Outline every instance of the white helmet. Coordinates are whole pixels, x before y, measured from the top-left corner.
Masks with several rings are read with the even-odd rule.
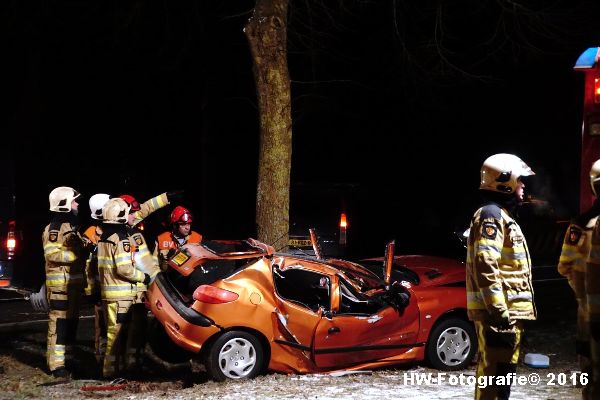
[[[103,220],[102,214],[102,210],[104,206],[108,201],[110,199],[110,195],[102,193],[98,193],[90,197],[89,201],[89,205],[91,213],[91,218],[98,220]]]
[[[596,186],[600,181],[600,159],[596,161],[595,161],[592,166],[590,170],[590,180],[591,188],[593,193],[597,198],[598,194],[596,191]]]
[[[124,199],[118,198],[114,198],[107,201],[103,208],[102,215],[104,223],[117,224],[123,224],[127,223],[130,207]]]
[[[484,162],[481,169],[481,176],[480,189],[498,192],[507,194],[514,193],[517,187],[518,178],[522,176],[530,176],[535,174],[528,165],[523,162],[519,157],[511,154],[500,153],[488,157]]]
[[[50,207],[50,211],[67,213],[71,211],[71,205],[72,201],[80,196],[80,193],[70,187],[61,187],[54,188],[50,193],[49,198]]]

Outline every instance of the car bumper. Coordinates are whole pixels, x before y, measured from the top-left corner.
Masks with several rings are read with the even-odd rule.
[[[204,342],[214,334],[220,331],[213,321],[207,317],[186,306],[179,298],[175,291],[171,287],[161,272],[147,291],[147,306],[151,311],[159,322],[164,326],[167,333],[174,342],[184,349],[194,352],[199,352]]]

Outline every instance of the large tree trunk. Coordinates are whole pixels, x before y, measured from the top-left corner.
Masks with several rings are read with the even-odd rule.
[[[289,194],[292,146],[290,81],[287,60],[287,20],[288,0],[257,0],[253,15],[246,24],[245,31],[253,57],[260,123],[260,140],[256,211],[257,239],[272,245],[278,250],[287,250],[289,223]]]

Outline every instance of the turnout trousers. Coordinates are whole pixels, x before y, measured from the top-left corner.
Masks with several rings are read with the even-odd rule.
[[[478,339],[479,353],[479,359],[476,372],[477,380],[475,394],[475,400],[502,399],[509,399],[511,387],[510,384],[500,384],[496,377],[502,376],[506,377],[510,374],[516,372],[519,355],[521,340],[523,332],[523,324],[519,321],[506,330],[500,330],[492,326],[488,322],[482,321],[475,321],[475,325]],[[484,378],[486,385],[480,384]],[[488,384],[490,379],[493,379],[492,385]]]
[[[110,378],[114,377],[121,372],[121,367],[125,361],[123,355],[125,345],[124,340],[130,319],[131,307],[133,303],[133,299],[129,300],[103,301],[104,313],[107,329],[107,334],[106,351],[103,364],[103,374],[104,378]]]
[[[68,287],[66,291],[49,288],[47,290],[47,299],[49,305],[47,343],[47,362],[50,372],[65,366],[65,359],[67,346],[75,343],[79,314],[79,310],[81,294],[81,288],[72,288]]]

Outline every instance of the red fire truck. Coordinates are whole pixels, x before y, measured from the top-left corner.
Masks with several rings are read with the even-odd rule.
[[[581,142],[581,160],[580,211],[584,211],[590,207],[593,201],[593,197],[589,181],[589,171],[593,162],[600,158],[600,65],[599,61],[600,55],[600,47],[592,47],[584,51],[579,57],[573,69],[585,72],[585,85],[583,111],[583,122]]]

